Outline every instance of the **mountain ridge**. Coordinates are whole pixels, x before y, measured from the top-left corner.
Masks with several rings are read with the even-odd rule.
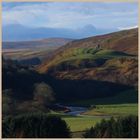
[[[2,35],[2,40],[5,41],[25,41],[34,39],[49,38],[59,37],[64,38],[72,38],[76,39],[83,38],[99,34],[101,34],[115,31],[116,29],[97,29],[93,26],[89,25],[82,28],[75,29],[65,28],[60,28],[42,27],[38,27],[34,28],[32,27],[28,27],[18,24],[9,24],[11,25],[6,25],[2,27],[3,32]]]

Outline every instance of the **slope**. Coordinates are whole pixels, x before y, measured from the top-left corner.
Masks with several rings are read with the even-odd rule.
[[[137,86],[138,74],[137,76],[138,66],[138,60],[137,56],[138,48],[138,33],[137,29],[130,29],[132,30],[127,30],[113,33],[105,35],[92,37],[80,40],[76,40],[69,43],[60,48],[55,51],[48,57],[44,63],[40,65],[37,69],[40,73],[48,73],[48,71],[52,75],[60,79],[88,79],[106,81],[123,84],[129,85],[133,85]]]

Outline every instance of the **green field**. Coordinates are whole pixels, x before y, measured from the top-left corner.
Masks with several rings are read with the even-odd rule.
[[[81,117],[77,117],[69,116],[62,115],[62,117],[67,123],[70,127],[72,132],[76,132],[83,131],[87,128],[91,128],[90,127],[95,125],[96,123],[101,121],[103,115],[104,116],[114,116],[114,117],[130,115],[138,115],[138,91],[136,90],[129,90],[112,97],[110,97],[102,98],[86,100],[79,101],[75,101],[70,103],[71,104],[74,106],[89,106],[89,109],[89,110],[82,114],[85,116]],[[92,105],[96,107],[97,108],[94,108],[90,107]],[[97,116],[95,117],[90,117],[92,116]],[[107,117],[106,119],[108,119]]]
[[[59,116],[64,120],[65,120],[68,125],[70,128],[71,132],[76,132],[83,131],[87,128],[89,128],[93,126],[98,122],[100,122],[102,118],[100,117],[94,117],[96,118],[92,117],[84,116],[85,117],[79,116],[75,116],[65,115],[62,113],[54,113],[54,112],[50,114],[54,115]]]
[[[89,128],[95,125],[96,123],[101,121],[101,118],[97,118],[87,117],[62,117],[67,123],[71,130],[71,132],[83,131],[88,128]]]
[[[102,117],[97,117],[81,116],[76,116],[66,115],[63,113],[53,112],[53,111],[49,114],[52,115],[59,116],[64,120],[65,120],[68,125],[70,128],[71,132],[83,131],[87,128],[89,128],[95,125],[96,123],[101,121]]]
[[[62,118],[67,122],[70,127],[72,132],[85,130],[86,128],[90,128],[90,127],[95,125],[96,123],[101,121],[102,117],[101,116],[109,115],[110,117],[113,116],[115,117],[127,115],[138,115],[138,104],[122,104],[118,105],[98,105],[96,109],[90,109],[86,112],[82,114],[86,115],[88,116],[80,117],[69,117],[71,116],[67,117],[63,116]],[[89,117],[91,116],[99,116],[97,117]]]
[[[82,114],[84,116],[74,116],[66,115],[62,113],[58,113],[52,112],[51,114],[60,116],[63,120],[64,119],[70,128],[71,130],[71,132],[75,132],[84,131],[84,130],[93,126],[98,122],[100,122],[104,117],[104,119],[108,119],[108,116],[111,117],[113,116],[114,117],[129,115],[138,115],[138,104],[117,104],[115,105],[97,105],[95,109],[90,109],[86,112]],[[106,115],[107,117],[105,117]]]
[[[94,108],[89,109],[88,111],[83,114],[88,115],[104,115],[119,116],[134,115],[138,115],[138,104],[119,104],[115,105],[97,105],[96,108],[92,109]]]

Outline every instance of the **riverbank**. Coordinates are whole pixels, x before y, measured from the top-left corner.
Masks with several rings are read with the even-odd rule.
[[[73,134],[78,134],[86,130],[84,129],[90,128],[99,122],[103,119],[108,119],[113,116],[114,117],[129,115],[137,115],[138,111],[138,104],[118,104],[114,105],[115,104],[111,105],[96,105],[96,108],[87,108],[83,107],[65,106],[69,109],[71,109],[71,113],[70,111],[66,113],[62,112],[52,112],[52,114],[60,116],[63,120],[64,119],[70,128]]]

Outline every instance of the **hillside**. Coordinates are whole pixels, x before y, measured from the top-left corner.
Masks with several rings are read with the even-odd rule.
[[[60,79],[88,79],[93,80],[106,81],[128,85],[137,85],[138,75],[138,60],[137,56],[138,50],[138,29],[133,29],[129,30],[126,30],[99,36],[92,37],[84,39],[78,40],[73,41],[67,44],[53,52],[46,60],[43,64],[39,66],[37,70],[41,73],[45,73],[49,72],[54,76]]]
[[[53,77],[48,74],[40,74],[35,71],[33,67],[27,66],[23,66],[19,63],[17,61],[9,60],[5,60],[3,57],[2,69],[3,73],[2,77],[3,83],[3,90],[10,89],[12,89],[14,98],[18,100],[28,100],[33,98],[34,88],[35,83],[45,82],[46,83],[51,86],[55,93],[55,97],[57,101],[66,101],[88,99],[106,97],[115,95],[126,90],[133,89],[133,87],[132,86],[128,86],[116,83],[98,80],[89,80],[83,79],[85,80],[79,79],[64,79],[60,78],[60,79]]]

